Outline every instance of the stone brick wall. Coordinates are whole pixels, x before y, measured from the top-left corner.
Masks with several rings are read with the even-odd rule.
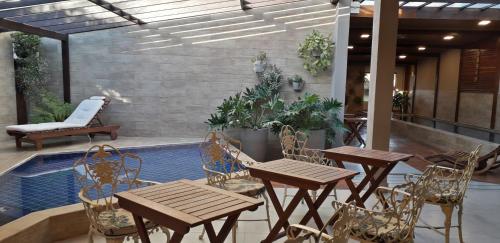
[[[4,132],[4,127],[8,125],[16,124],[17,120],[16,115],[16,96],[15,92],[14,69],[12,48],[12,44],[10,36],[10,33],[0,33],[0,129],[1,127],[0,136],[0,141],[7,140],[9,136]]]
[[[287,77],[298,73],[306,80],[305,89],[302,93],[295,93],[286,81],[282,88],[282,96],[289,101],[306,92],[313,92],[323,96],[330,96],[331,69],[316,77],[310,76],[302,66],[302,60],[297,57],[298,44],[315,28],[325,33],[331,33],[333,29],[334,10],[330,4],[308,6],[303,3],[297,3],[297,8],[286,11],[277,11],[283,7],[270,7],[243,12],[239,11],[223,14],[178,20],[71,35],[70,37],[72,89],[72,99],[74,103],[93,95],[107,95],[113,98],[112,104],[105,114],[105,122],[121,124],[121,135],[137,136],[199,137],[205,133],[207,128],[204,122],[224,98],[255,84],[257,79],[250,59],[260,51],[266,51],[271,62],[281,68]],[[61,84],[56,71],[52,82]],[[63,90],[61,85],[51,85],[55,89]]]

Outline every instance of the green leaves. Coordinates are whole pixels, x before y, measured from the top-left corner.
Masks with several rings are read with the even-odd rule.
[[[33,109],[33,114],[31,117],[31,121],[35,123],[50,122],[63,122],[66,118],[70,116],[74,108],[71,104],[63,102],[57,97],[53,94],[48,91],[41,91],[40,100],[35,105]]]
[[[298,55],[303,59],[304,63],[304,67],[311,75],[315,76],[319,73],[327,70],[331,66],[331,62],[333,57],[333,49],[334,45],[332,41],[331,35],[325,36],[318,31],[314,29],[311,34],[307,36],[303,43],[299,44]]]
[[[262,79],[260,83],[251,88],[246,88],[243,94],[239,93],[224,100],[222,104],[217,107],[217,112],[210,117],[206,122],[211,129],[218,129],[222,130],[231,127],[258,129],[264,127],[266,122],[272,114],[276,112],[281,106],[284,107],[284,102],[278,98],[279,91],[283,77],[280,69],[273,65],[264,72]]]

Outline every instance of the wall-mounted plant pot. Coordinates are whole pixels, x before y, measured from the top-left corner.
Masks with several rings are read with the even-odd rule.
[[[257,73],[261,73],[265,71],[267,64],[267,62],[257,61],[255,62],[254,63],[254,71]]]
[[[305,82],[292,82],[292,86],[293,90],[299,92],[303,89],[304,83]]]
[[[312,53],[311,53],[314,58],[319,58],[321,55],[321,51],[315,50],[313,50]]]

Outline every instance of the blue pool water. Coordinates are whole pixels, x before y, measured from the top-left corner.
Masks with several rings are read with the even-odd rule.
[[[68,154],[45,155],[37,156],[0,177],[0,225],[4,224],[29,213],[50,208],[79,203],[78,194],[80,187],[74,176],[73,165],[75,160],[82,158],[83,153],[72,153]],[[199,144],[189,144],[127,149],[121,149],[121,152],[128,152],[136,154],[143,159],[143,163],[140,175],[140,179],[162,182],[172,181],[184,178],[189,179],[199,179],[205,177],[201,165],[199,149]]]

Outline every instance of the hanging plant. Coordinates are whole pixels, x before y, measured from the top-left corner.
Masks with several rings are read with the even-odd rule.
[[[332,62],[333,50],[334,45],[332,41],[331,34],[327,36],[324,35],[317,30],[313,30],[311,34],[307,36],[303,43],[299,44],[298,55],[303,59],[304,63],[304,67],[311,75],[315,76],[319,73],[327,70],[330,66]]]

